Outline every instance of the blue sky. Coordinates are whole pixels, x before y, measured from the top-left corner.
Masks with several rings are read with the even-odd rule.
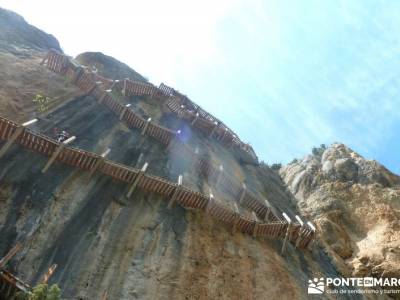
[[[12,9],[23,15],[29,22],[55,35],[67,53],[73,55],[86,51],[101,51],[122,60],[157,84],[162,81],[174,86],[229,125],[243,140],[251,143],[261,159],[269,163],[278,162],[285,163],[309,153],[312,147],[322,143],[343,142],[368,159],[376,159],[398,174],[400,173],[400,142],[398,138],[400,127],[400,58],[400,1],[309,1],[227,0],[183,1],[179,0],[161,1],[96,1],[97,5],[73,0],[54,5],[54,1],[0,0],[0,6]]]

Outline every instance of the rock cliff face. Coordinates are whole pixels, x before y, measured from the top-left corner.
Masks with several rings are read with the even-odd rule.
[[[133,80],[143,82],[147,82],[148,80],[125,64],[112,57],[99,52],[87,52],[77,55],[76,59],[80,64],[88,66],[93,68],[94,67],[106,77],[112,79],[120,79],[129,78]]]
[[[59,43],[55,37],[46,33],[27,23],[22,17],[11,11],[0,8],[0,50],[5,50],[19,56],[23,56],[25,55],[30,56],[33,51],[40,51],[44,49],[48,49],[53,48],[61,51]]]
[[[166,206],[168,199],[138,190],[130,200],[125,197],[127,186],[100,175],[88,180],[88,174],[57,163],[45,175],[40,172],[47,159],[14,145],[0,161],[0,258],[18,241],[24,241],[24,249],[13,259],[8,267],[25,281],[35,284],[50,265],[55,263],[59,266],[49,283],[59,283],[65,299],[100,299],[106,290],[110,299],[307,299],[307,280],[314,277],[335,277],[349,274],[398,275],[399,244],[398,239],[399,179],[377,163],[365,160],[343,145],[334,145],[318,156],[312,156],[282,168],[281,175],[267,166],[246,165],[237,160],[234,154],[206,136],[193,130],[172,114],[160,102],[144,97],[124,99],[145,117],[149,116],[164,126],[181,126],[190,139],[190,146],[198,148],[199,152],[224,163],[238,180],[244,181],[257,196],[267,198],[277,212],[285,211],[293,217],[300,210],[319,226],[319,242],[309,251],[300,251],[290,244],[285,255],[280,254],[282,240],[256,238],[236,232],[198,211],[187,211],[178,206],[170,210]],[[0,25],[0,86],[0,114],[20,122],[36,117],[40,120],[32,129],[51,136],[55,126],[77,136],[74,146],[99,153],[110,147],[109,158],[127,165],[134,166],[145,161],[149,162],[149,173],[175,181],[178,174],[184,174],[184,185],[205,193],[209,193],[210,183],[175,155],[150,138],[143,139],[139,131],[126,128],[114,114],[67,82],[63,76],[52,73],[39,64],[48,47],[58,48],[53,38],[43,33],[38,34],[38,39],[24,36],[24,32],[38,33],[20,17],[1,10]],[[138,74],[113,60],[99,54],[93,56],[85,54],[78,58],[89,65],[95,64],[101,75],[116,79],[123,74]],[[51,105],[47,111],[39,113],[31,98],[38,93],[50,97]],[[12,49],[8,48],[9,35],[4,33],[16,23],[22,24]],[[361,295],[351,296],[339,295],[334,299],[363,299]],[[216,193],[217,200],[226,198],[231,205],[236,199]],[[321,298],[334,298],[328,294]],[[9,71],[1,73],[6,66]]]
[[[71,85],[66,83],[62,78],[56,76],[51,72],[40,67],[40,63],[44,53],[51,48],[61,50],[59,43],[54,37],[30,25],[20,16],[10,11],[0,8],[0,80],[1,84],[0,93],[0,114],[11,118],[17,121],[24,121],[37,115],[36,111],[37,106],[32,100],[39,94],[48,97],[50,101],[46,104],[50,110],[70,98],[78,95],[79,91]]]
[[[326,149],[322,149],[315,155],[310,155],[281,169],[281,175],[297,199],[300,210],[314,219],[320,230],[319,240],[324,248],[328,250],[343,274],[355,276],[400,277],[400,177],[392,173],[375,161],[366,160],[343,144],[334,144]]]

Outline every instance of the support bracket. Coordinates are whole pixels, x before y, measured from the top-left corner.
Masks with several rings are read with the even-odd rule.
[[[4,155],[23,132],[25,128],[26,127],[38,121],[37,119],[32,119],[34,120],[31,120],[22,124],[23,125],[18,125],[14,132],[6,143],[0,150],[0,158],[4,156]]]
[[[21,243],[17,242],[17,244],[3,257],[0,261],[0,269],[4,268],[4,267],[7,263],[9,261],[20,251],[22,247]]]
[[[183,179],[183,175],[179,175],[178,179],[177,186],[175,189],[173,194],[168,205],[168,209],[171,209],[173,207],[179,192],[181,191],[182,187]]]
[[[65,147],[67,145],[75,140],[77,138],[74,136],[70,137],[70,138],[59,144],[58,148],[56,149],[48,161],[45,166],[42,170],[42,173],[46,173],[47,171],[54,162]]]
[[[101,155],[90,171],[89,175],[89,179],[93,176],[95,172],[104,162],[105,158],[109,153],[112,150],[109,148],[107,148],[107,150],[101,154]]]
[[[247,191],[247,187],[245,183],[243,183],[242,186],[242,190],[241,195],[239,199],[239,203],[242,204],[245,197]]]
[[[286,249],[287,242],[289,238],[291,231],[291,227],[292,223],[291,220],[286,213],[282,213],[283,216],[286,220],[288,225],[287,228],[283,243],[282,245],[281,254],[285,254],[284,253]]]
[[[148,165],[147,161],[143,166],[141,170],[138,173],[129,189],[127,195],[128,198],[130,198],[136,187],[139,181],[146,171],[148,166]]]
[[[142,130],[142,131],[141,135],[145,135],[148,127],[152,119],[150,118],[148,118]]]

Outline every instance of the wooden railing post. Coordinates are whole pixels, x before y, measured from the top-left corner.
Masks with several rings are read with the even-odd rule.
[[[182,187],[183,179],[183,175],[179,175],[177,185],[172,196],[168,205],[167,208],[170,209],[172,208],[176,200],[178,194]]]
[[[291,230],[291,220],[286,213],[281,214],[283,215],[283,216],[286,220],[288,225],[287,228],[283,243],[281,251],[281,254],[285,254],[284,253],[286,249],[287,240],[288,240]]]
[[[68,144],[74,141],[76,138],[77,137],[73,136],[61,143],[59,145],[51,157],[48,161],[44,168],[42,169],[42,173],[46,173],[47,171],[65,147]]]
[[[23,125],[18,125],[14,132],[2,148],[1,147],[0,154],[0,159],[5,154],[12,145],[18,138],[23,132],[25,128],[26,127],[38,121],[37,119],[34,119],[27,122],[22,124]]]
[[[148,166],[148,165],[147,161],[143,166],[141,170],[138,173],[129,189],[127,195],[128,198],[130,198],[137,185],[139,181],[146,171]]]

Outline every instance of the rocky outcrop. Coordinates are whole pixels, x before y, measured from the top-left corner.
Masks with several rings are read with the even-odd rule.
[[[400,178],[375,161],[367,160],[342,144],[334,144],[326,149],[283,167],[280,171],[281,176],[297,199],[300,210],[315,220],[320,230],[319,242],[327,250],[343,274],[357,276],[396,277],[400,277]]]
[[[76,59],[80,64],[88,66],[93,68],[94,67],[98,70],[100,74],[108,78],[113,79],[123,79],[127,78],[138,81],[143,82],[149,81],[144,77],[135,71],[127,65],[116,59],[110,56],[104,54],[100,52],[87,52],[77,55]]]
[[[34,117],[39,117],[43,113],[49,113],[53,108],[71,98],[80,94],[77,88],[69,84],[66,84],[65,79],[58,75],[46,70],[41,69],[39,64],[49,49],[54,48],[61,51],[60,46],[56,38],[40,30],[29,24],[20,16],[10,11],[0,8],[0,80],[1,84],[0,93],[0,115],[7,116],[17,121],[24,122]],[[34,100],[38,94],[47,99],[41,108]]]
[[[51,48],[61,51],[60,45],[56,38],[29,24],[20,15],[8,10],[0,8],[0,50],[1,50],[22,56],[29,56],[32,50],[39,51],[46,51]]]

